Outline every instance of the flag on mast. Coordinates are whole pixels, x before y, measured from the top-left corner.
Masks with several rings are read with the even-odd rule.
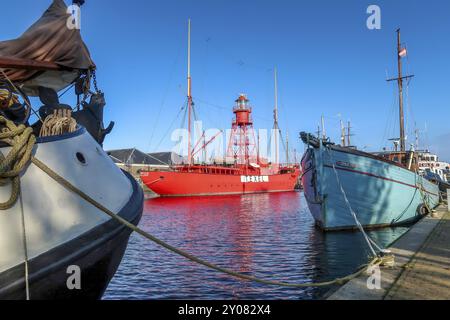
[[[404,57],[407,55],[407,50],[406,48],[402,48],[399,52],[399,56],[403,58]]]

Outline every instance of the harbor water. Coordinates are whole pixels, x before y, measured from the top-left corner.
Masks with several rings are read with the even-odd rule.
[[[246,274],[266,279],[295,283],[316,282],[328,280],[347,275],[353,272],[361,265],[367,262],[370,252],[360,233],[356,232],[323,233],[315,227],[302,193],[298,192],[215,197],[183,198],[154,198],[146,201],[143,218],[140,224],[142,228],[170,244],[220,266]],[[268,286],[235,279],[208,269],[169,252],[144,239],[133,233],[121,266],[104,295],[104,299],[200,299],[319,299],[329,289],[297,289]],[[369,232],[370,236],[382,246],[387,246],[407,231],[407,228],[390,228]]]

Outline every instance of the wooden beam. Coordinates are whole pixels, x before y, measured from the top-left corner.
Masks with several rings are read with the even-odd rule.
[[[32,60],[6,57],[0,57],[0,68],[10,69],[33,70],[41,71],[42,70],[63,70],[60,66],[54,63],[50,62],[44,62]]]
[[[386,80],[388,82],[397,81],[401,79],[402,80],[409,79],[415,77],[414,75],[410,75],[408,76],[404,76],[400,78],[396,77],[398,78],[394,78]]]

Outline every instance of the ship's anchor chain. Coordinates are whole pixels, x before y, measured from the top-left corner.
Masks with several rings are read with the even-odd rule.
[[[191,261],[216,271],[226,274],[235,278],[267,285],[275,286],[296,288],[323,287],[334,285],[341,285],[368,272],[371,268],[389,263],[386,257],[378,256],[373,258],[369,263],[362,266],[354,273],[344,277],[329,281],[313,283],[289,283],[263,279],[233,271],[213,264],[190,254],[167,243],[145,231],[122,218],[86,194],[32,155],[33,149],[36,143],[36,139],[30,130],[23,125],[17,126],[12,122],[0,116],[0,125],[4,127],[0,136],[0,140],[9,144],[13,148],[6,157],[2,157],[0,165],[0,177],[3,183],[7,179],[12,179],[15,186],[10,200],[6,203],[0,206],[1,211],[11,208],[16,203],[20,193],[20,174],[22,174],[28,164],[32,163],[63,187],[77,195],[116,221],[147,239],[175,254],[179,255]]]

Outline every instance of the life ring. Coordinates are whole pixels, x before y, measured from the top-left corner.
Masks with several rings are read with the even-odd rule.
[[[424,204],[420,204],[418,207],[417,211],[418,215],[422,216],[420,217],[424,217],[426,216],[430,213],[426,205]]]

